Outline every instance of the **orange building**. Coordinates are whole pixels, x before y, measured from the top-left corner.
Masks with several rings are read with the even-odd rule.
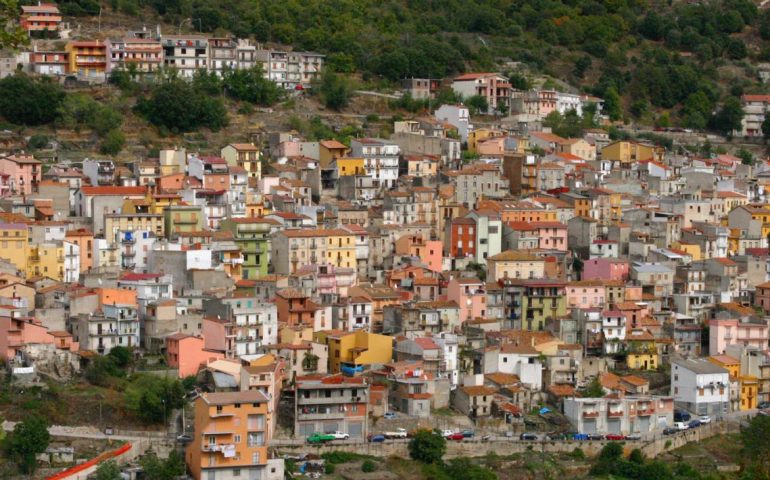
[[[166,349],[167,363],[169,367],[178,369],[178,374],[179,378],[183,378],[197,374],[201,367],[211,361],[224,358],[224,354],[221,352],[204,349],[204,338],[180,333],[177,333],[166,337]]]
[[[186,451],[186,459],[189,470],[195,480],[244,478],[242,479],[262,479],[283,474],[274,470],[280,468],[279,463],[273,464],[268,459],[267,445],[270,439],[267,427],[272,421],[268,408],[268,398],[258,390],[234,392],[204,393],[195,402],[194,438]]]
[[[302,326],[314,326],[315,313],[320,307],[310,300],[309,297],[298,290],[293,288],[286,288],[276,292],[275,302],[277,310],[279,325],[287,325],[293,327]]]
[[[79,247],[80,257],[80,272],[84,272],[90,270],[93,265],[93,245],[94,235],[90,230],[83,228],[78,228],[80,229],[66,231],[66,241],[73,243]]]
[[[69,56],[69,73],[76,74],[83,77],[96,77],[105,75],[107,64],[107,47],[103,42],[97,41],[71,41],[66,44],[65,49]]]

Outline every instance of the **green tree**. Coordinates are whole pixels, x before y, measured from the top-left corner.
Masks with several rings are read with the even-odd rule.
[[[0,80],[0,114],[8,121],[16,124],[32,126],[47,124],[52,122],[58,117],[58,109],[65,97],[65,93],[59,85],[45,78],[37,80],[23,74],[16,74]]]
[[[214,131],[218,131],[228,124],[227,112],[222,99],[218,96],[211,96],[195,88],[191,83],[178,79],[172,79],[153,88],[149,96],[145,98],[140,98],[135,108],[138,113],[143,116],[155,126],[162,127],[176,133],[193,131],[201,127],[206,127]]]
[[[15,48],[21,45],[28,43],[27,33],[17,23],[20,11],[19,5],[17,0],[0,0],[0,27],[0,49],[9,48]]]
[[[225,90],[229,96],[238,100],[246,101],[258,105],[269,106],[273,105],[281,99],[283,92],[276,84],[276,83],[265,78],[261,67],[257,66],[250,69],[227,70],[223,76],[223,81]]]
[[[109,351],[108,356],[114,360],[117,367],[123,369],[127,368],[132,362],[133,355],[130,349],[126,347],[122,346],[115,346]]]
[[[736,154],[741,159],[741,163],[745,165],[753,165],[755,161],[754,156],[752,153],[744,148],[740,148]]]
[[[91,384],[99,386],[108,386],[114,378],[119,378],[125,376],[125,372],[118,367],[114,358],[109,356],[98,356],[93,358],[86,369],[84,375],[85,379]]]
[[[616,121],[620,119],[622,115],[622,105],[620,95],[615,87],[609,87],[604,94],[604,109],[605,113],[612,121]]]
[[[766,476],[770,475],[770,416],[758,415],[752,419],[747,427],[743,428],[740,435],[744,457],[752,461],[754,468]]]
[[[450,460],[445,469],[445,470],[451,480],[497,480],[498,476],[492,470],[483,467],[474,463],[469,459],[464,457]]]
[[[735,97],[729,97],[720,109],[712,119],[711,126],[715,130],[728,137],[732,136],[733,132],[741,130],[741,122],[744,116],[744,113],[739,99]]]
[[[103,154],[113,156],[117,155],[124,147],[126,142],[124,134],[119,129],[114,129],[107,133],[100,145],[100,152]]]
[[[419,430],[409,442],[408,447],[410,457],[414,460],[424,463],[440,463],[446,450],[446,440],[439,434],[433,431],[425,430]]]
[[[177,451],[172,450],[166,460],[158,458],[156,452],[150,451],[141,458],[140,463],[143,469],[146,480],[174,480],[179,476],[185,474],[185,465],[184,460]]]
[[[28,474],[33,474],[36,469],[37,465],[36,455],[43,452],[47,449],[50,439],[47,421],[39,415],[33,414],[21,422],[15,425],[14,429],[7,441],[7,448],[10,456],[22,472]]]
[[[468,108],[472,115],[486,114],[489,109],[489,105],[486,97],[479,95],[475,95],[466,99],[464,103]]]
[[[100,463],[97,468],[95,474],[95,480],[122,480],[120,467],[118,465],[114,460],[108,460]]]
[[[183,397],[185,393],[181,383],[178,379],[173,379],[146,374],[135,376],[125,390],[125,402],[128,410],[141,420],[147,423],[161,423],[166,420],[173,409],[181,408],[184,401]]]
[[[366,459],[362,464],[361,468],[362,472],[366,473],[370,473],[375,471],[376,469],[376,465],[372,460]]]
[[[328,69],[325,69],[322,75],[320,83],[318,87],[318,92],[323,103],[326,107],[334,110],[339,111],[349,105],[351,94],[351,87],[347,78]]]
[[[582,396],[586,398],[600,398],[605,396],[605,393],[600,381],[596,376],[587,386],[583,392],[582,391]]]
[[[109,106],[101,104],[90,96],[85,94],[73,94],[67,96],[59,108],[60,123],[67,128],[73,129],[78,131],[83,127],[91,129],[101,137],[103,137],[109,132],[118,128],[122,125],[123,119],[122,115],[117,111]]]

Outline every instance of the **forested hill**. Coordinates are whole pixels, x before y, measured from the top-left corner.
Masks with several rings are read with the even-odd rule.
[[[191,18],[190,24],[204,32],[226,32],[267,42],[276,42],[328,54],[329,65],[342,72],[357,72],[390,80],[406,77],[444,77],[468,70],[498,69],[501,61],[523,62],[533,71],[556,76],[599,96],[622,95],[627,111],[639,117],[654,109],[669,109],[695,128],[706,119],[716,104],[729,95],[759,89],[754,64],[770,59],[770,12],[762,11],[751,0],[703,0],[699,1],[629,0],[232,0],[217,2],[206,0],[111,0],[104,2],[103,16],[113,9],[149,20],[154,14],[172,26]],[[66,15],[93,15],[99,12],[98,0],[60,0],[61,8]]]

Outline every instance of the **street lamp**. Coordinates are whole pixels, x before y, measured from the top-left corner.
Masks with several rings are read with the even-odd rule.
[[[167,423],[166,412],[166,403],[165,399],[161,399],[163,405],[164,415],[164,425],[166,429],[168,427]]]

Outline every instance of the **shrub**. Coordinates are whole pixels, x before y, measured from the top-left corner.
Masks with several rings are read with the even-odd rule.
[[[329,475],[334,474],[335,470],[335,465],[331,463],[326,463],[324,467],[325,474]]]
[[[582,460],[586,458],[584,451],[579,447],[577,447],[568,455],[572,458],[576,460]]]
[[[370,473],[375,471],[376,469],[376,464],[371,460],[365,460],[362,464],[362,472],[366,473]]]
[[[408,445],[409,454],[412,459],[425,463],[439,463],[446,451],[446,440],[439,434],[435,432],[426,430],[422,430],[417,432]]]

